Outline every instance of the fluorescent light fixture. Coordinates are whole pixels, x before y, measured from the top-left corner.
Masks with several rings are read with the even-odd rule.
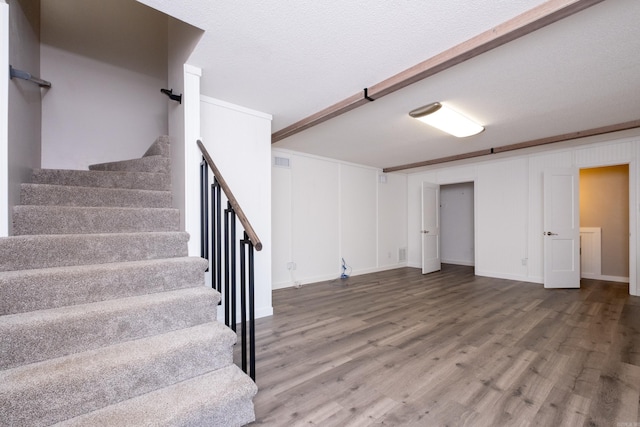
[[[477,134],[483,131],[484,127],[472,121],[466,117],[439,102],[435,102],[428,105],[415,109],[409,113],[410,116],[426,123],[438,129],[457,137],[465,137]]]

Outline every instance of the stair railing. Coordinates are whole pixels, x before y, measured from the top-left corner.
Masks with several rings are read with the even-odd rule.
[[[238,274],[240,279],[240,289],[241,359],[241,368],[255,381],[255,309],[254,294],[255,273],[254,266],[254,249],[259,252],[262,248],[262,244],[232,192],[202,142],[198,139],[197,144],[202,154],[202,161],[200,165],[201,233],[201,256],[209,261],[212,285],[221,294],[224,302],[225,324],[237,333],[237,280]],[[243,228],[243,237],[238,240],[236,233],[237,220]],[[222,210],[223,202],[223,193],[226,199],[226,209]],[[213,184],[209,184],[210,169],[213,176]],[[239,244],[239,265],[236,258],[238,251],[237,242]]]

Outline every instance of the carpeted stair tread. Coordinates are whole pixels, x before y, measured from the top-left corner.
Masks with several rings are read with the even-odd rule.
[[[20,313],[35,310],[39,310],[154,293],[179,289],[204,286],[204,274],[208,264],[206,260],[198,257],[177,257],[179,258],[158,259],[90,265],[45,268],[0,272],[0,315]]]
[[[217,304],[220,300],[219,293],[212,288],[200,287],[64,307],[3,316],[0,317],[0,370],[54,358],[132,340],[190,327],[216,320]]]
[[[143,157],[158,155],[165,157],[170,157],[171,154],[170,149],[170,137],[165,135],[158,137],[155,141],[147,150],[143,155]]]
[[[217,322],[212,322],[193,327],[98,349],[0,371],[0,407],[3,411],[1,425],[35,427],[48,425],[71,418],[205,374],[230,365],[232,361],[231,348],[237,336],[229,329]]]
[[[13,208],[13,234],[17,236],[22,235],[55,234],[119,233],[178,231],[180,227],[180,213],[178,209],[168,208],[129,208],[107,207],[46,206],[31,205],[20,205]]]
[[[188,234],[180,231],[179,210],[173,209],[171,194],[170,138],[162,135],[151,145],[142,158],[97,164],[84,171],[44,169],[33,170],[31,183],[21,185],[21,204],[13,209],[14,235],[0,239],[0,426],[35,427],[63,423],[68,426],[240,426],[255,420],[252,400],[258,390],[254,382],[233,363],[233,346],[238,336],[216,320],[220,294],[204,284],[208,261],[188,255]]]
[[[147,233],[88,234],[13,236],[0,238],[0,271],[6,271],[78,265],[83,265],[178,257],[188,256],[187,244],[189,236],[187,232],[149,232]]]
[[[148,190],[71,186],[44,184],[21,184],[21,205],[28,205],[88,206],[99,207],[133,207],[166,208],[172,207],[172,197],[170,191],[162,190]]]
[[[170,158],[159,155],[154,155],[135,159],[89,165],[89,170],[112,171],[150,172],[155,173],[171,173],[170,164]]]
[[[148,190],[170,190],[171,186],[170,179],[170,174],[160,173],[140,172],[110,171],[69,170],[63,169],[34,169],[32,175],[31,183],[75,186],[88,187],[115,188],[141,189]]]
[[[58,427],[106,426],[115,427],[146,426],[187,426],[232,427],[245,425],[255,420],[252,399],[257,391],[256,384],[235,365],[226,367],[132,399],[62,422]]]

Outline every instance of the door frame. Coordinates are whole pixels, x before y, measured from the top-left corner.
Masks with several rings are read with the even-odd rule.
[[[640,218],[640,206],[638,206],[637,183],[637,161],[633,159],[625,161],[602,161],[577,164],[578,172],[583,169],[589,169],[603,167],[622,165],[628,165],[629,171],[628,177],[629,183],[629,283],[629,294],[635,296],[640,296],[640,288],[637,282],[639,264],[637,262],[638,235],[637,230],[638,230],[637,223]]]
[[[478,219],[476,214],[477,210],[478,195],[476,177],[469,177],[457,179],[445,180],[425,181],[424,179],[420,182],[430,182],[440,186],[457,184],[472,183],[474,188],[473,195],[473,219],[474,229],[473,233],[474,251],[474,274],[475,276],[476,265],[476,261],[478,258],[478,247],[477,243],[478,223],[477,224]],[[422,203],[420,203],[420,218],[422,218]],[[421,235],[419,239],[423,239]],[[442,236],[440,236],[440,240],[442,240]],[[419,250],[423,250],[421,246]],[[422,257],[422,251],[420,255]],[[420,188],[422,188],[421,184]]]
[[[576,163],[577,170],[620,165],[629,165],[629,294],[635,296],[640,296],[640,286],[638,283],[638,269],[637,265],[640,260],[638,257],[638,238],[638,221],[640,217],[638,214],[638,189],[638,167],[636,158],[640,152],[636,156],[625,160],[618,159],[605,161],[599,161],[580,163]],[[621,139],[614,142],[621,143],[627,141],[637,142],[639,138]]]
[[[473,246],[474,244],[473,253],[474,258],[473,261],[473,265],[467,265],[468,266],[473,266],[475,272],[476,250],[476,202],[476,195],[475,180],[469,179],[471,180],[464,180],[459,182],[449,183],[445,183],[439,184],[441,188],[441,204],[442,202],[442,187],[445,186],[456,185],[469,184],[473,190],[473,202],[472,206],[473,222]],[[442,214],[441,216],[440,226],[441,232],[441,242],[442,240]],[[467,264],[459,264],[461,265],[465,265]]]

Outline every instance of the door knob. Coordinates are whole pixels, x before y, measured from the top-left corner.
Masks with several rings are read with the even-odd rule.
[[[430,233],[429,232],[428,230],[421,230],[421,233],[426,234]]]
[[[544,232],[543,235],[551,236],[554,235],[558,235],[557,233],[549,232]]]

